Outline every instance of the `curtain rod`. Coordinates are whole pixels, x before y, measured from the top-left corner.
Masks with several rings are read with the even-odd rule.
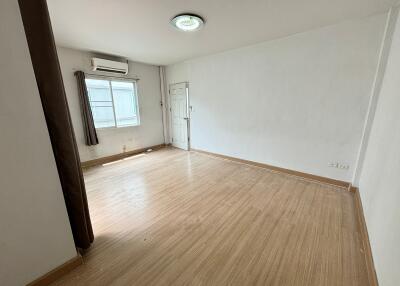
[[[137,78],[132,78],[119,76],[105,75],[90,73],[84,72],[85,75],[96,77],[102,77],[107,78],[122,79],[127,80],[138,81],[141,79]]]

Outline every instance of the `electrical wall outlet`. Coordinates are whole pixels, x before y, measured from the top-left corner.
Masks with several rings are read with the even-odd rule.
[[[328,167],[335,168],[343,170],[347,170],[349,169],[349,165],[344,163],[335,162],[331,162],[327,165],[330,166]]]
[[[347,170],[349,169],[349,165],[345,164],[339,164],[338,168],[340,169]]]

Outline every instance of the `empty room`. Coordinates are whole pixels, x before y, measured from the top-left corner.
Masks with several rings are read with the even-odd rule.
[[[60,0],[1,0],[0,8],[0,286],[171,285],[250,286],[400,286],[400,3],[396,0],[282,0],[216,1]]]

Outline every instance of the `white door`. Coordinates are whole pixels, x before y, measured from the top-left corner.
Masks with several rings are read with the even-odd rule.
[[[188,101],[188,87],[187,83],[171,84],[169,91],[170,97],[170,104],[171,126],[171,136],[172,146],[186,150],[190,149],[189,148],[189,141],[188,132],[189,124]]]

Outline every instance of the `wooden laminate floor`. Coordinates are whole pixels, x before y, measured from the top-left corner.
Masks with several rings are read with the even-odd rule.
[[[165,149],[104,167],[90,168],[85,174],[90,210],[95,233],[95,242],[84,258],[84,264],[58,281],[53,285],[223,285],[314,286],[335,285],[339,286],[368,285],[366,269],[362,255],[354,208],[353,195],[340,188],[304,180],[294,177],[198,153],[181,151],[176,149]]]

